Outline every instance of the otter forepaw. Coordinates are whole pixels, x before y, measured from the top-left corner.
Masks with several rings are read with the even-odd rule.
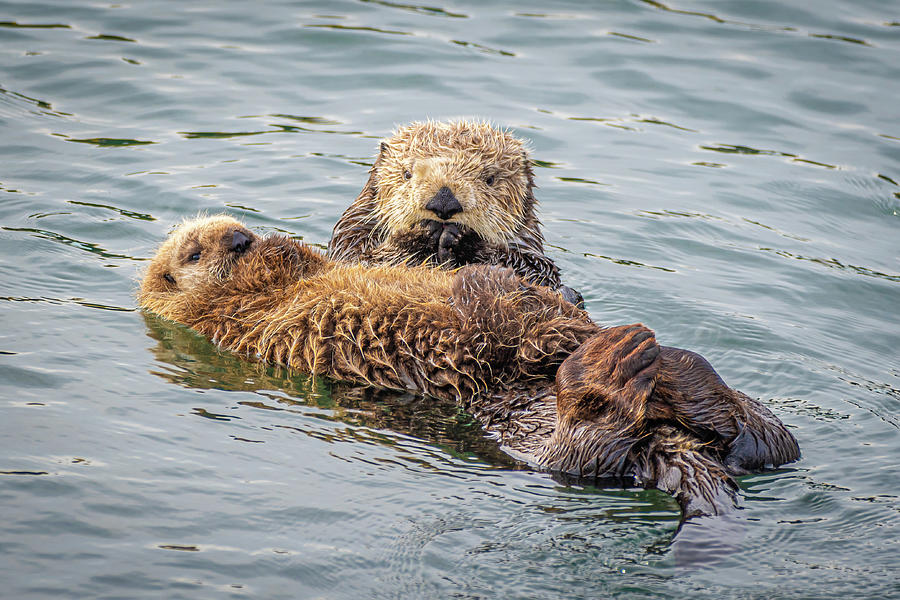
[[[431,247],[437,248],[443,231],[442,223],[434,220],[423,220],[416,226],[421,230],[427,233],[429,241]]]
[[[453,223],[443,223],[438,243],[437,258],[439,263],[454,262],[456,257],[455,251],[461,236],[461,233],[458,226]]]
[[[581,293],[571,287],[563,285],[559,287],[558,292],[562,295],[563,299],[577,307],[584,310],[585,306],[584,299]]]

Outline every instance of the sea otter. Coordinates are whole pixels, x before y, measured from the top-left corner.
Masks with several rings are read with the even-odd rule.
[[[535,211],[534,178],[530,160],[523,141],[486,123],[465,121],[439,122],[416,122],[398,129],[393,136],[383,141],[365,187],[335,225],[328,249],[329,258],[337,260],[383,263],[440,264],[451,268],[476,263],[507,266],[529,282],[559,290],[569,302],[583,304],[582,295],[561,283],[559,269],[543,250],[543,237]]]
[[[798,444],[781,422],[760,403],[726,386],[706,361],[692,352],[659,346],[651,330],[641,325],[604,328],[592,322],[588,315],[545,287],[527,283],[505,268],[474,264],[453,272],[422,267],[371,266],[332,261],[316,250],[279,234],[262,239],[231,217],[217,216],[185,222],[163,243],[144,274],[139,295],[141,307],[188,326],[224,348],[309,373],[400,390],[411,390],[460,403],[496,436],[508,452],[539,467],[583,479],[617,478],[673,493],[687,516],[725,513],[737,504],[737,487],[731,476],[797,459]]]

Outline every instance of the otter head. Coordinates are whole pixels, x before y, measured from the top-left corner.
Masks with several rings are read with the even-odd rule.
[[[188,294],[197,292],[212,284],[223,283],[230,275],[234,263],[256,243],[258,237],[236,220],[226,215],[208,216],[186,221],[178,226],[160,247],[144,274],[140,291],[141,301],[160,294]]]
[[[488,242],[503,243],[515,238],[521,228],[533,219],[533,172],[522,141],[485,123],[457,121],[446,123],[434,122],[414,123],[401,128],[390,138],[383,142],[370,181],[375,189],[379,225],[390,233],[400,233],[424,221],[435,221],[466,226]]]

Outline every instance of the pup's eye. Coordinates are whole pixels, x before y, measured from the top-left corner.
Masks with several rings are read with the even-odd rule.
[[[188,262],[194,262],[199,261],[201,253],[197,252],[192,254],[188,257]]]
[[[174,277],[171,276],[171,274],[167,273],[163,275],[164,279],[171,284],[175,284],[176,283]]]
[[[494,175],[489,175],[485,180],[486,184],[489,185],[489,186],[494,184],[495,179]]]
[[[404,170],[404,178],[408,180],[412,178],[412,173],[408,170]]]

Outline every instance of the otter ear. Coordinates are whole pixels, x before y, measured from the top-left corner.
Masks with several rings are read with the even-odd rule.
[[[391,154],[391,150],[389,145],[385,141],[381,141],[379,146],[379,150],[378,154],[375,159],[372,169],[374,171],[383,164],[389,158]]]
[[[379,153],[375,164],[379,164],[385,160],[390,158],[393,154],[392,150],[390,146],[386,141],[381,141],[379,148]]]
[[[534,173],[533,169],[534,165],[534,161],[530,158],[525,150],[522,150],[521,155],[522,159],[523,169],[528,179],[529,186],[533,186],[533,181]]]

